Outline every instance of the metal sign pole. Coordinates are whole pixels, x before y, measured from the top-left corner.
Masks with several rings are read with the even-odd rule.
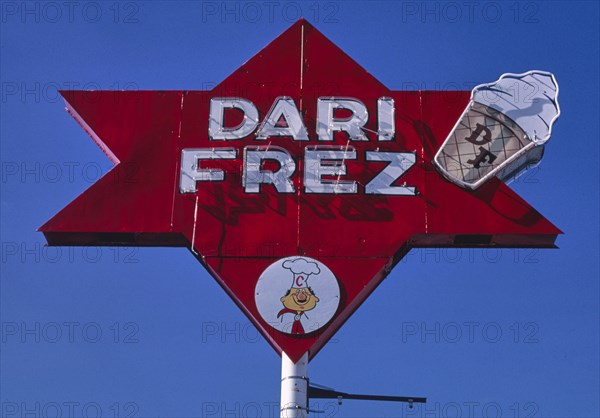
[[[285,352],[282,352],[282,361],[280,415],[281,418],[306,418],[308,411],[308,375],[307,371],[308,365],[308,352],[303,355],[296,364],[287,356]]]

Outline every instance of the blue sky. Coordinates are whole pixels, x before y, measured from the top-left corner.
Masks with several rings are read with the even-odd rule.
[[[518,417],[599,417],[599,146],[599,8],[597,2],[278,2],[27,2],[1,2],[1,241],[2,245],[0,398],[3,416],[52,416],[157,417],[278,416],[280,359],[186,249],[84,248],[46,248],[37,228],[111,168],[111,163],[65,111],[56,89],[208,89],[223,79],[302,15],[390,89],[470,89],[477,84],[496,80],[503,73],[540,69],[554,72],[560,87],[561,113],[542,163],[510,186],[566,233],[557,239],[559,250],[417,250],[408,255],[309,365],[311,380],[345,391],[429,397],[428,409],[362,402],[314,402],[322,417],[400,416],[405,417],[493,416]]]

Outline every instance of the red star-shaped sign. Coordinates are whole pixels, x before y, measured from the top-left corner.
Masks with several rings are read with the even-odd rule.
[[[560,231],[500,181],[492,180],[475,192],[463,190],[443,179],[430,164],[434,155],[455,124],[469,100],[469,92],[419,91],[390,91],[304,20],[300,20],[211,91],[62,91],[70,112],[115,164],[115,168],[40,228],[50,245],[187,246],[279,353],[283,350],[294,362],[308,350],[311,359],[407,252],[414,247],[552,247]],[[325,145],[352,148],[357,156],[344,162],[347,171],[341,178],[357,182],[357,194],[307,194],[305,187],[305,150],[324,143],[316,138],[318,97],[358,97],[374,116],[379,97],[394,98],[396,131],[394,141],[377,141],[377,118],[371,117],[365,127],[368,141],[351,141],[341,132]],[[299,333],[298,318],[312,316],[308,311],[295,316],[294,333],[281,331],[264,318],[257,303],[259,279],[272,264],[287,257],[305,257],[327,267],[338,282],[339,292],[328,322]],[[254,103],[262,119],[279,96],[291,97],[300,111],[308,133],[307,142],[280,136],[257,141],[255,134],[237,140],[213,141],[208,134],[210,100],[216,97],[242,97]],[[257,146],[281,147],[294,158],[293,193],[281,193],[272,185],[262,185],[259,193],[244,190],[244,151]],[[366,160],[367,151],[414,152],[417,160],[395,185],[415,187],[415,195],[366,194],[365,187],[386,165],[385,161]],[[226,146],[234,150],[236,159],[202,161],[203,169],[213,168],[225,174],[222,181],[198,182],[196,193],[180,193],[180,174],[183,149],[212,149]],[[291,271],[297,284],[285,285],[301,292],[307,289],[307,280]],[[225,117],[228,127],[240,122],[239,114]],[[291,310],[284,304],[275,321],[282,321]],[[317,277],[308,280],[316,288]],[[260,168],[268,171],[268,161]]]

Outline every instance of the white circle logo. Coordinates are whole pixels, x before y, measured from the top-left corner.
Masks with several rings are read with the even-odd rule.
[[[338,282],[331,270],[322,263],[314,259],[307,257],[294,256],[281,259],[270,265],[261,275],[257,283],[255,291],[255,302],[261,316],[268,324],[279,331],[287,334],[298,335],[308,334],[317,330],[325,325],[332,319],[339,305],[340,293]]]

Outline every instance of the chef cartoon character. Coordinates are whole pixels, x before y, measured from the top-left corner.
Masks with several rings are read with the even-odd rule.
[[[319,299],[308,285],[308,278],[313,275],[316,276],[321,272],[317,263],[300,258],[291,260],[287,260],[282,264],[282,268],[290,270],[293,275],[293,280],[292,285],[283,297],[279,298],[285,308],[280,310],[277,316],[279,318],[288,313],[294,315],[294,319],[291,334],[306,334],[301,321],[302,317],[307,317],[306,312],[314,309],[319,301]]]

